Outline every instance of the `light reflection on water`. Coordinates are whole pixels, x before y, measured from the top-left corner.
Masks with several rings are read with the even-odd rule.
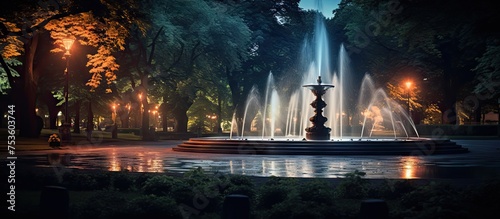
[[[329,157],[307,156],[248,156],[235,158],[220,156],[213,158],[198,158],[165,156],[165,153],[150,151],[125,154],[116,149],[111,149],[104,153],[69,155],[69,160],[67,155],[51,154],[47,162],[39,162],[38,167],[47,167],[52,165],[61,164],[69,168],[88,169],[100,169],[112,171],[120,171],[127,170],[133,172],[164,172],[183,173],[200,166],[204,171],[257,176],[302,177],[308,178],[312,177],[331,178],[337,178],[355,170],[359,170],[367,173],[366,178],[395,178],[414,179],[423,177],[425,173],[424,161],[418,157],[403,156],[399,157]]]
[[[95,169],[113,171],[127,170],[134,172],[150,172],[183,173],[199,167],[208,172],[257,176],[303,177],[334,178],[344,177],[344,174],[358,170],[366,173],[365,178],[378,179],[388,178],[399,179],[444,178],[481,178],[495,176],[500,176],[500,160],[496,158],[500,153],[494,141],[482,147],[477,147],[469,154],[421,156],[310,156],[246,155],[202,154],[175,152],[168,148],[158,147],[112,147],[92,148],[78,151],[68,150],[61,150],[30,152],[22,156],[17,162],[25,161],[28,165],[45,168],[56,166],[62,166],[72,169]]]
[[[100,170],[105,168],[110,171],[120,171],[127,170],[133,172],[164,172],[164,167],[163,162],[159,153],[160,152],[150,152],[146,153],[142,152],[138,152],[134,159],[130,159],[126,157],[121,157],[117,154],[116,149],[111,149],[107,156],[108,164],[107,166],[99,168]]]
[[[347,173],[357,170],[367,173],[365,178],[376,179],[382,179],[386,178],[397,179],[446,178],[450,179],[465,178],[483,178],[500,177],[500,149],[497,141],[460,141],[463,145],[470,148],[471,152],[466,154],[419,156],[308,156],[250,155],[234,154],[230,155],[220,154],[205,154],[174,152],[171,148],[162,145],[142,146],[131,145],[127,146],[87,147],[72,148],[64,150],[47,150],[22,152],[16,161],[29,167],[42,168],[65,167],[71,169],[84,169],[116,171],[126,170],[134,172],[150,172],[185,173],[195,168],[200,167],[209,172],[258,176],[337,178],[343,177]]]

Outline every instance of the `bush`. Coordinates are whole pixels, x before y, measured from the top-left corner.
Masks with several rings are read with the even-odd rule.
[[[264,184],[258,192],[257,202],[259,207],[263,209],[270,209],[275,205],[283,202],[287,199],[289,195],[291,195],[296,191],[295,182],[289,179],[280,178],[274,177],[270,177],[269,181]]]
[[[135,177],[135,186],[138,188],[143,188],[147,180],[148,180],[156,175],[157,174],[145,173],[141,173],[140,175]]]
[[[146,180],[143,187],[144,194],[148,195],[167,196],[171,195],[172,193],[172,188],[173,188],[176,181],[173,177],[161,175],[157,176],[154,176]]]
[[[96,189],[107,189],[111,187],[112,185],[112,174],[111,172],[107,172],[103,171],[92,174],[91,178],[92,177],[95,181],[96,185],[95,186]]]
[[[385,183],[379,185],[373,186],[370,187],[368,191],[368,197],[372,198],[393,199],[401,198],[404,195],[414,190],[415,190],[415,186],[412,184],[410,180],[386,180]]]
[[[467,206],[469,211],[478,218],[488,218],[491,213],[500,210],[500,203],[498,200],[500,196],[500,182],[499,178],[494,180],[489,180],[483,183],[477,187],[470,188],[466,191],[464,199],[469,200],[471,204]]]
[[[144,195],[130,201],[127,206],[124,212],[126,214],[126,218],[145,218],[152,219],[159,218],[157,219],[170,218],[181,218],[181,213],[176,203],[172,198],[168,197],[158,197],[150,195]]]
[[[338,218],[338,215],[335,210],[333,203],[334,203],[333,190],[327,182],[318,180],[314,180],[303,184],[298,184],[294,179],[272,178],[259,190],[258,196],[257,215],[258,218]]]
[[[345,177],[339,184],[335,189],[335,191],[336,197],[340,198],[353,199],[359,199],[366,198],[368,194],[368,189],[369,189],[367,184],[362,178],[367,174],[364,172],[360,172],[362,171],[355,170],[354,172],[345,174]]]
[[[333,206],[334,204],[334,196],[333,187],[327,182],[323,180],[321,180],[315,179],[315,180],[303,184],[299,190],[299,194],[301,198],[302,201],[313,202],[317,204],[323,204],[329,206]]]
[[[401,206],[407,210],[403,213],[405,217],[420,218],[471,218],[464,210],[467,207],[463,204],[466,203],[463,194],[448,184],[432,182],[429,184],[418,188],[402,196],[401,201]]]
[[[75,218],[85,218],[102,219],[124,218],[128,218],[122,213],[127,203],[127,201],[122,194],[114,191],[104,190],[106,191],[99,191],[94,195],[88,198],[82,203],[76,207],[77,209],[72,212],[76,212]]]
[[[120,191],[126,191],[130,189],[134,186],[134,177],[129,175],[131,174],[127,172],[118,172],[113,175],[113,186],[114,188],[119,190]]]
[[[255,190],[254,185],[250,177],[239,175],[231,175],[229,178],[229,182],[228,186],[224,189],[224,195],[234,194],[238,194],[245,195],[249,197],[250,201],[254,200],[255,194]]]
[[[183,203],[188,205],[192,205],[193,199],[196,195],[191,185],[186,184],[179,181],[179,182],[174,184],[171,189],[171,195],[177,202],[178,203]]]
[[[77,172],[68,172],[63,175],[63,182],[62,182],[64,186],[71,190],[92,190],[96,189],[98,184],[97,183],[95,179],[90,175],[85,173]]]

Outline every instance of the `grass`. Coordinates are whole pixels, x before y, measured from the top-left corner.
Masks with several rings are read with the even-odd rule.
[[[41,191],[39,190],[18,190],[16,196],[16,212],[22,212],[29,215],[31,211],[34,214],[39,211]],[[75,205],[86,202],[90,197],[94,196],[99,192],[95,190],[93,191],[72,191],[68,191],[70,203],[70,208],[71,205]],[[128,199],[132,199],[141,195],[141,192],[133,192],[130,191],[126,192],[120,192],[124,197]]]
[[[15,150],[18,151],[47,150],[53,149],[48,145],[48,141],[49,136],[55,133],[58,134],[58,130],[46,129],[42,129],[41,134],[38,138],[31,138],[19,137],[19,131],[16,129]],[[107,143],[114,142],[112,143],[123,142],[140,141],[142,136],[138,136],[131,133],[118,133],[118,138],[113,140],[111,132],[98,131],[94,131],[93,134],[94,139],[95,139],[101,143]],[[86,133],[83,131],[80,133],[72,133],[70,145],[74,145],[82,143],[89,143],[86,137]],[[7,139],[8,133],[6,129],[0,129],[0,139]]]

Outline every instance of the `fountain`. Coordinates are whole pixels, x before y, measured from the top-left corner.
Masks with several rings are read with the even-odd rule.
[[[423,138],[419,136],[414,123],[404,108],[394,101],[390,100],[382,88],[376,88],[370,76],[366,74],[361,84],[357,107],[360,111],[350,113],[345,105],[347,95],[345,91],[349,74],[348,56],[342,45],[339,54],[338,74],[331,74],[329,63],[328,43],[325,26],[319,17],[316,22],[314,45],[316,45],[314,58],[307,72],[302,80],[303,88],[298,88],[289,96],[278,91],[271,73],[268,78],[264,96],[260,98],[256,88],[252,89],[246,101],[245,114],[241,127],[236,127],[234,115],[232,125],[238,132],[231,133],[229,138],[216,137],[208,138],[192,138],[176,146],[172,150],[183,152],[249,154],[304,155],[421,155],[463,153],[469,150],[447,139],[439,139]],[[248,125],[258,123],[262,123],[260,133],[252,130],[244,130]],[[312,52],[307,43],[304,47],[305,60],[310,59]],[[250,109],[256,109],[260,118],[247,116]],[[363,115],[358,126],[354,119],[348,115]],[[289,100],[287,107],[280,103],[281,98]],[[314,108],[314,115],[310,117],[312,113],[308,103]],[[305,88],[309,88],[313,94],[306,92]],[[332,82],[324,85],[323,80]],[[308,116],[312,124],[309,128]],[[317,83],[310,84],[315,78]],[[282,112],[286,112],[286,116],[281,116]],[[335,87],[330,93],[326,91]]]
[[[328,105],[323,101],[322,97],[326,92],[329,88],[333,88],[333,85],[322,85],[321,76],[318,76],[317,85],[303,85],[303,87],[308,87],[317,98],[310,104],[315,110],[315,115],[309,119],[314,125],[305,129],[307,131],[306,135],[306,139],[311,140],[330,140],[330,133],[331,129],[325,126],[327,118],[322,115],[323,111],[322,109]]]

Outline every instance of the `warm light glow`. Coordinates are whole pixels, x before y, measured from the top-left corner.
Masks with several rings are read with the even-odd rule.
[[[412,84],[412,82],[411,81],[407,81],[405,84],[408,89],[410,89],[410,88]]]
[[[66,50],[66,54],[64,55],[68,55],[70,54],[69,51],[71,48],[74,42],[74,39],[67,38],[62,40],[63,42],[63,44]]]
[[[404,157],[406,158],[402,158],[401,163],[402,161],[402,168],[401,177],[405,179],[412,179],[417,178],[417,165],[418,165],[420,161],[418,158],[414,157]]]
[[[142,94],[139,94],[139,99],[142,100]]]

